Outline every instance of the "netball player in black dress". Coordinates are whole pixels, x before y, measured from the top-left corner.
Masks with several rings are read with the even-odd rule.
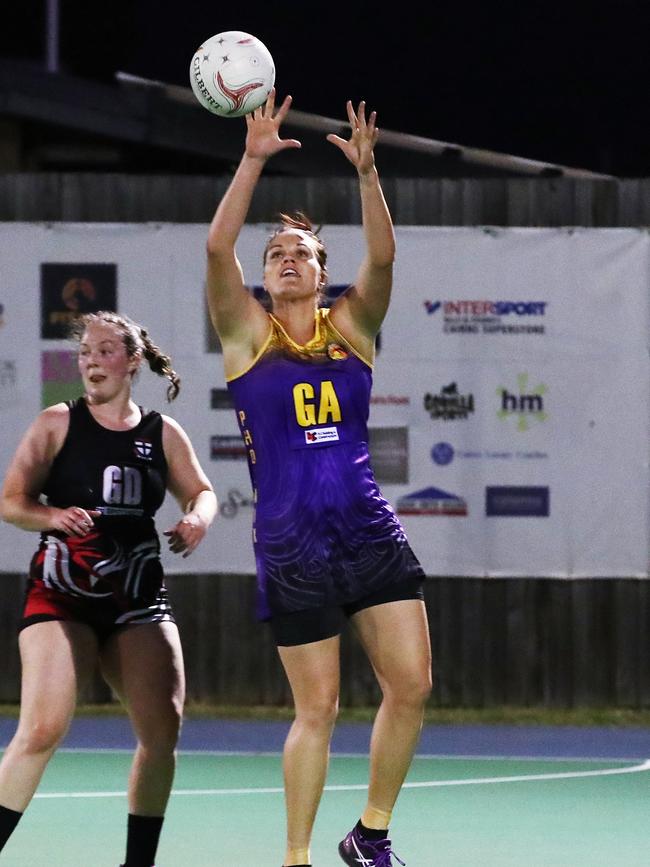
[[[131,396],[132,380],[144,359],[155,373],[169,378],[168,399],[177,395],[180,382],[167,359],[138,324],[110,312],[85,315],[78,323],[79,367],[85,393],[80,399],[46,408],[26,432],[8,469],[0,499],[1,518],[19,527],[42,534],[31,564],[19,640],[22,666],[21,710],[17,731],[0,764],[0,850],[31,800],[49,760],[66,733],[73,716],[78,695],[99,661],[103,675],[128,710],[137,743],[129,780],[126,867],[152,867],[175,768],[175,752],[184,701],[184,672],[180,640],[164,586],[154,514],[169,489],[184,513],[166,534],[171,551],[188,556],[202,540],[216,513],[216,497],[184,430],[172,419],[136,405]]]

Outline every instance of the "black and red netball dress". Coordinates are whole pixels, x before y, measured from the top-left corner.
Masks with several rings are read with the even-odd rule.
[[[92,626],[102,638],[121,625],[173,620],[163,580],[159,540],[154,521],[155,513],[162,503],[166,492],[167,467],[162,440],[163,419],[159,413],[141,409],[141,420],[134,428],[124,431],[109,430],[93,419],[84,398],[68,402],[70,421],[67,436],[53,463],[42,493],[50,505],[62,508],[73,506],[101,512],[90,532],[84,537],[70,536],[60,532],[42,532],[39,547],[31,562],[22,627],[43,620],[80,620]]]

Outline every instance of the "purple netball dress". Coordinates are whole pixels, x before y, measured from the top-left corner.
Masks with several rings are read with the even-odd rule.
[[[371,467],[367,426],[373,369],[335,329],[326,309],[316,311],[314,338],[301,347],[290,338],[278,320],[271,316],[271,333],[250,367],[228,381],[246,448],[256,505],[253,532],[258,582],[257,609],[258,618],[335,605],[346,605],[374,593],[393,583],[424,576],[420,565],[410,548],[399,521],[377,486]]]

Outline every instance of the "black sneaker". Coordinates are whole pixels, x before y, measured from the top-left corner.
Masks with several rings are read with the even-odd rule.
[[[394,867],[392,858],[405,867],[405,863],[391,850],[391,841],[387,838],[369,841],[361,837],[356,827],[350,831],[339,845],[338,849],[340,857],[350,867]]]

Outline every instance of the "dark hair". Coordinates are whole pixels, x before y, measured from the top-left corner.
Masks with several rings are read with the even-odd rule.
[[[94,323],[107,323],[115,326],[120,333],[128,356],[133,357],[141,353],[152,371],[158,375],[166,377],[170,382],[166,392],[168,402],[174,401],[180,390],[180,376],[172,369],[170,357],[164,354],[159,347],[155,345],[149,336],[146,329],[126,316],[109,311],[99,311],[78,316],[73,322],[70,329],[70,336],[79,343],[88,326]]]
[[[318,235],[321,227],[314,229],[314,225],[308,216],[300,211],[296,211],[291,214],[280,213],[277,218],[280,223],[271,234],[268,239],[263,254],[263,263],[266,264],[267,253],[270,245],[277,235],[287,231],[295,230],[299,230],[304,232],[311,236],[316,242],[316,254],[321,268],[323,285],[327,277],[327,252],[323,243]]]

